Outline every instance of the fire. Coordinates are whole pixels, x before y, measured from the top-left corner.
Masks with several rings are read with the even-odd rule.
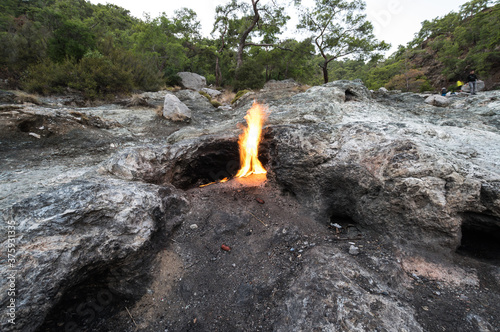
[[[240,169],[235,177],[240,178],[246,177],[253,174],[267,174],[266,170],[262,165],[258,158],[258,150],[261,139],[263,125],[267,117],[266,109],[255,101],[251,108],[247,111],[247,115],[244,117],[248,126],[243,128],[243,132],[239,137],[240,167]]]

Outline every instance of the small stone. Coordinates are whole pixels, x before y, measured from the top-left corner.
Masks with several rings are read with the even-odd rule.
[[[354,255],[358,255],[360,253],[359,248],[353,245],[351,245],[349,249],[349,254]]]
[[[198,228],[198,225],[196,224],[192,224],[188,227],[190,227],[190,229],[194,230]]]

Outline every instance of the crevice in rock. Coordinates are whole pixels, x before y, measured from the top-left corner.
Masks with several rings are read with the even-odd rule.
[[[81,283],[74,286],[66,291],[58,304],[54,306],[47,316],[43,324],[37,330],[37,332],[54,331],[76,331],[93,330],[105,321],[107,317],[112,316],[122,310],[122,306],[127,302],[127,297],[111,288],[109,284],[109,278],[119,278],[118,269],[110,268],[105,271],[91,276]],[[117,274],[114,277],[113,273]]]
[[[17,124],[17,128],[22,132],[29,132],[33,131],[37,129],[41,126],[43,125],[43,120],[41,117],[37,116],[31,119],[24,120]]]
[[[163,211],[159,208],[155,208],[152,212],[158,228],[152,235],[149,241],[139,250],[123,258],[84,267],[75,274],[85,276],[81,282],[71,286],[71,280],[68,280],[68,287],[60,297],[59,302],[50,310],[41,326],[37,328],[36,332],[61,331],[102,331],[108,319],[133,306],[135,302],[145,295],[154,277],[152,268],[159,252],[167,247],[169,240],[179,228],[187,205],[186,201],[176,197],[172,186],[159,187],[159,193],[162,198]]]
[[[236,174],[240,166],[239,161],[239,153],[238,144],[236,139],[228,139],[224,140],[218,140],[204,143],[198,146],[195,152],[188,154],[184,157],[179,157],[174,164],[173,171],[170,182],[177,188],[185,190],[197,187],[213,182],[219,181],[225,178],[231,178]],[[263,165],[267,168],[269,164],[269,145],[264,139],[259,148],[259,158]]]
[[[457,250],[457,253],[491,263],[496,265],[500,265],[500,218],[480,213],[468,212],[463,215],[463,221],[461,230],[462,234],[461,243]]]
[[[346,102],[353,101],[357,99],[357,94],[352,91],[353,90],[347,89],[345,92],[345,100]]]
[[[330,226],[334,229],[336,234],[346,238],[352,239],[356,239],[362,236],[362,232],[361,227],[352,217],[345,213],[336,211],[337,212],[332,213],[330,217]]]

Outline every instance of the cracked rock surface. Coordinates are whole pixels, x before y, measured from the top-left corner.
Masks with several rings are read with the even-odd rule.
[[[65,330],[113,331],[498,331],[500,294],[500,93],[495,91],[449,97],[444,108],[424,103],[428,95],[368,91],[360,82],[337,81],[302,92],[295,88],[280,92],[280,84],[241,99],[234,109],[216,109],[185,97],[192,92],[178,92],[178,98],[193,107],[191,123],[173,123],[161,118],[154,110],[140,107],[122,108],[116,105],[76,108],[63,107],[56,99],[47,99],[44,105],[3,105],[0,109],[1,144],[0,203],[2,226],[1,247],[8,248],[10,224],[15,226],[15,272],[9,267],[5,251],[1,267],[2,276],[15,273],[16,327],[7,323],[7,310],[2,311],[2,331],[43,331]],[[270,113],[259,155],[269,172],[267,182],[256,186],[234,181],[198,187],[234,174],[238,167],[238,126],[254,99],[267,105]],[[2,308],[8,308],[10,283],[4,277],[0,289]],[[148,94],[151,104],[161,104],[165,94]]]

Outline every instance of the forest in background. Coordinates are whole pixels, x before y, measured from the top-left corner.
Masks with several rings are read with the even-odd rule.
[[[461,6],[459,10],[423,23],[413,40],[386,58],[382,55],[389,45],[374,38],[372,24],[366,20],[365,5],[362,0],[317,0],[314,8],[301,10],[298,28],[309,36],[303,40],[279,40],[289,19],[284,8],[292,3],[300,7],[300,1],[228,0],[228,4],[217,7],[211,38],[201,36],[201,27],[195,11],[185,8],[175,12],[173,16],[134,18],[127,9],[114,5],[95,5],[83,0],[3,0],[0,4],[0,77],[11,88],[42,94],[63,93],[76,90],[90,99],[105,98],[115,94],[139,91],[154,91],[179,84],[178,72],[187,70],[207,77],[207,83],[236,90],[261,88],[266,81],[291,78],[304,84],[317,85],[329,81],[343,79],[361,79],[369,89],[385,88],[421,92],[453,86],[457,80],[464,80],[469,70],[474,69],[487,84],[487,88],[499,88],[500,50],[500,1],[473,0]]]

